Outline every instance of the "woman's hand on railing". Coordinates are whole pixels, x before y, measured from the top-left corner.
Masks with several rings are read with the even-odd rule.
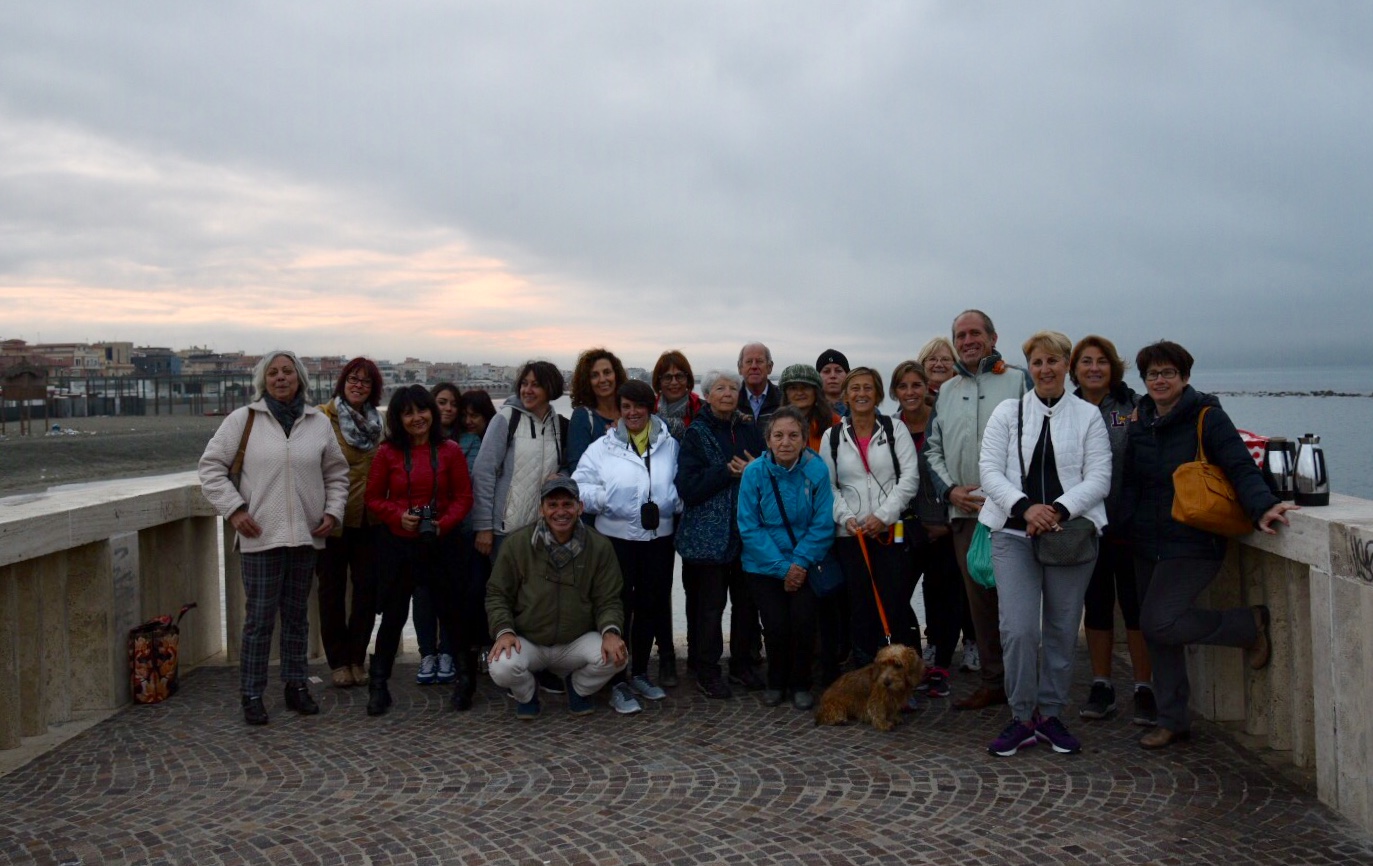
[[[1280,502],[1270,508],[1258,521],[1258,529],[1265,534],[1274,535],[1278,532],[1272,525],[1275,521],[1285,525],[1290,525],[1289,521],[1284,515],[1285,511],[1300,510],[1300,507],[1290,503]]]

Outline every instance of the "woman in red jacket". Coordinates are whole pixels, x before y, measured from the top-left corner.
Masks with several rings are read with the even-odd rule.
[[[391,704],[388,681],[410,607],[412,592],[417,585],[428,585],[442,626],[454,637],[454,646],[464,646],[457,600],[462,597],[458,582],[463,574],[458,526],[471,509],[473,501],[471,482],[463,452],[456,443],[442,436],[437,427],[439,411],[432,395],[419,384],[397,390],[389,402],[386,421],[387,437],[373,458],[365,496],[368,513],[385,528],[378,537],[378,607],[382,615],[370,667],[368,715],[382,715]],[[451,702],[456,710],[470,710],[475,684],[473,676],[460,676]]]

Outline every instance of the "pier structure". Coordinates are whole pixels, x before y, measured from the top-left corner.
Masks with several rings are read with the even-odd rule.
[[[556,698],[545,696],[544,716],[533,724],[516,722],[507,699],[486,682],[471,714],[447,713],[443,689],[417,687],[403,664],[393,682],[397,706],[381,720],[365,717],[366,690],[314,687],[325,713],[296,717],[270,695],[271,725],[248,730],[238,716],[235,667],[242,608],[236,561],[192,472],[14,498],[0,505],[0,751],[0,764],[78,722],[96,725],[0,778],[0,862],[244,862],[233,845],[256,845],[270,861],[365,862],[388,852],[433,852],[440,860],[582,863],[715,862],[741,852],[747,862],[875,862],[888,853],[933,862],[1373,862],[1373,502],[1334,494],[1330,507],[1302,509],[1277,536],[1251,535],[1238,542],[1202,602],[1215,606],[1264,603],[1272,610],[1273,661],[1264,671],[1249,671],[1238,649],[1189,648],[1193,709],[1199,719],[1193,741],[1152,754],[1139,749],[1129,720],[1069,723],[1085,744],[1082,756],[1059,756],[1042,748],[999,760],[982,749],[1006,715],[1002,707],[960,714],[934,699],[894,733],[816,727],[796,711],[766,708],[742,692],[732,702],[708,701],[686,682],[640,717],[618,717],[603,704],[591,719],[572,719]],[[182,692],[162,705],[130,708],[126,652],[127,629],[193,599],[201,606],[182,622]],[[134,801],[175,814],[176,833],[120,825]],[[309,814],[273,818],[292,809],[306,795]],[[955,676],[956,689],[969,690],[972,678]],[[1079,657],[1078,688],[1090,677]],[[226,604],[218,605],[223,568]]]

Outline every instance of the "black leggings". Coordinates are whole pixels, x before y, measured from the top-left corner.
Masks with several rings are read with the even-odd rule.
[[[642,542],[610,537],[623,578],[622,596],[630,642],[630,676],[647,674],[649,660],[655,639],[660,647],[672,647],[671,592],[675,551],[672,536],[668,535]]]
[[[379,665],[385,679],[389,677],[399,646],[404,626],[409,616],[411,599],[415,585],[427,584],[440,624],[452,637],[454,649],[468,646],[459,611],[462,595],[455,577],[457,570],[453,565],[462,561],[456,535],[429,542],[417,539],[404,539],[384,530],[378,534],[378,572],[377,603],[381,618],[375,641],[373,666]]]
[[[882,544],[869,538],[867,548],[872,561],[873,579],[869,577],[869,571],[857,538],[844,536],[835,538],[834,546],[844,572],[849,595],[853,646],[857,661],[863,664],[871,662],[880,648],[885,644],[882,622],[874,599],[873,586],[874,579],[881,596],[894,643],[907,643],[913,640],[915,650],[920,650],[918,633],[912,636],[913,612],[909,604],[914,590],[914,573],[910,562],[911,548],[905,544]]]
[[[1136,583],[1134,559],[1131,546],[1126,541],[1103,538],[1099,548],[1099,554],[1084,598],[1085,628],[1095,630],[1112,631],[1114,627],[1114,608],[1118,601],[1127,630],[1138,630],[1140,626],[1140,603]]]
[[[946,535],[917,547],[914,555],[917,572],[923,572],[923,593],[926,615],[926,637],[935,650],[935,666],[948,669],[951,665],[954,649],[958,646],[960,631],[972,635],[966,593],[956,559],[951,536]]]

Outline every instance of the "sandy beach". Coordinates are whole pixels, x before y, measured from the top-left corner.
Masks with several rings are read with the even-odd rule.
[[[35,436],[20,437],[18,423],[6,424],[6,435],[0,439],[0,496],[37,492],[59,485],[164,474],[195,469],[203,449],[224,418],[185,415],[109,416],[55,419],[51,422],[72,433],[42,435],[40,418],[34,421]]]

